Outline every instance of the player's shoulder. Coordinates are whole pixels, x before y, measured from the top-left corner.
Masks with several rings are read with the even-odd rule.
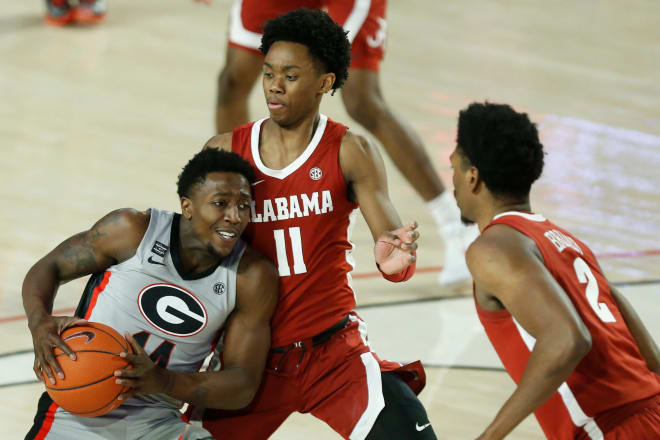
[[[245,307],[262,307],[268,304],[267,308],[273,309],[277,302],[279,289],[279,274],[277,269],[272,262],[256,250],[248,246],[244,252],[238,267],[237,280],[237,299],[241,309]]]
[[[248,278],[255,277],[268,280],[276,280],[279,276],[278,271],[273,262],[258,251],[247,245],[238,267],[238,275]]]
[[[347,129],[341,141],[340,155],[343,166],[359,166],[366,161],[372,162],[377,159],[380,161],[380,154],[374,143],[366,136],[356,134]]]
[[[534,241],[512,227],[502,224],[495,224],[484,230],[473,242],[468,248],[465,255],[467,265],[473,275],[485,272],[489,272],[494,268],[508,269],[519,262],[521,258],[527,258],[532,256],[535,252],[535,245]]]
[[[349,129],[347,129],[344,134],[342,139],[341,144],[342,149],[355,149],[358,151],[365,151],[369,149],[374,147],[373,142],[371,142],[369,138],[363,135],[357,134],[353,132]]]
[[[97,222],[96,226],[99,227],[110,230],[125,231],[132,231],[138,233],[144,233],[148,227],[151,217],[151,209],[149,209],[142,211],[132,208],[122,208],[111,211]]]
[[[203,148],[205,149],[210,148],[214,148],[227,151],[231,151],[232,147],[232,139],[233,135],[232,131],[227,133],[219,134],[212,137],[206,142]]]
[[[98,249],[111,255],[116,261],[121,262],[126,260],[134,255],[140,244],[148,228],[151,217],[151,210],[141,211],[131,208],[122,208],[110,212],[96,222],[86,234],[87,239],[95,243]]]

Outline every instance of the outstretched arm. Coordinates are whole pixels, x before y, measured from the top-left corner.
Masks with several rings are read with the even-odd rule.
[[[340,154],[340,162],[343,174],[349,186],[349,191],[358,203],[361,211],[369,227],[375,242],[374,253],[378,267],[385,275],[396,274],[406,270],[409,266],[415,262],[416,241],[419,236],[416,222],[410,222],[406,226],[402,226],[400,219],[389,198],[385,169],[383,161],[379,152],[366,138],[354,135],[348,132],[343,139]]]
[[[251,249],[247,249],[240,263],[237,285],[237,301],[236,308],[229,319],[225,336],[223,358],[223,370],[192,373],[183,373],[170,371],[155,365],[133,338],[127,334],[126,336],[137,354],[121,353],[131,361],[134,368],[116,371],[117,383],[130,386],[132,390],[120,398],[124,399],[136,394],[164,393],[179,400],[205,408],[236,409],[244,407],[250,403],[260,384],[270,344],[270,323],[277,301],[279,277],[274,265]]]
[[[518,387],[502,407],[493,421],[478,439],[502,439],[525,418],[546,401],[567,378],[590,349],[592,340],[588,331],[567,295],[545,267],[533,241],[508,226],[497,225],[490,228],[469,247],[466,259],[478,293],[497,298],[525,331],[535,339],[527,365]]]
[[[102,218],[89,230],[75,235],[66,240],[32,266],[24,279],[22,291],[23,303],[32,337],[35,354],[34,370],[38,379],[42,380],[41,371],[45,372],[51,382],[55,384],[54,373],[60,378],[64,377],[60,367],[53,354],[52,348],[58,346],[74,360],[75,355],[59,336],[65,328],[83,321],[74,317],[55,317],[51,315],[55,295],[60,284],[104,269],[134,255],[149,222],[149,214],[126,209],[114,211]]]

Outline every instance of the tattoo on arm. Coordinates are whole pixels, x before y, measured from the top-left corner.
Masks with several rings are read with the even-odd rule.
[[[65,242],[59,252],[60,259],[58,266],[62,273],[60,273],[62,278],[67,278],[74,277],[79,274],[85,273],[87,268],[93,267],[96,261],[94,257],[94,253],[88,238],[84,237],[85,233],[73,238],[69,244]]]
[[[77,234],[64,242],[56,249],[57,265],[61,280],[68,280],[91,273],[98,269],[99,262],[97,252],[95,248],[99,241],[107,237],[107,235],[104,231],[104,227],[111,225],[119,221],[119,217],[116,210],[97,222],[89,231]]]

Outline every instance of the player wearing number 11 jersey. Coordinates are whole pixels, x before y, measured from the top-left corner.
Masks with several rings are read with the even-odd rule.
[[[544,154],[536,129],[525,114],[517,113],[507,105],[475,104],[460,112],[456,148],[450,158],[454,171],[455,196],[464,221],[477,223],[482,234],[468,249],[467,262],[474,279],[474,296],[478,314],[488,336],[506,369],[518,386],[479,439],[501,439],[533,411],[548,439],[660,439],[660,354],[654,341],[626,299],[608,283],[590,249],[570,233],[531,211],[529,196],[531,185],[541,175]]]
[[[279,303],[272,322],[273,334],[271,351],[261,389],[247,410],[238,412],[206,411],[204,425],[217,438],[267,439],[292,412],[310,413],[324,421],[344,438],[357,439],[403,438],[408,439],[435,439],[424,408],[413,391],[419,392],[424,385],[424,371],[418,363],[408,367],[392,362],[381,361],[370,349],[366,333],[366,325],[353,310],[356,304],[350,276],[352,268],[350,233],[359,207],[374,237],[376,262],[387,279],[403,281],[413,274],[417,234],[415,222],[403,227],[388,197],[383,163],[378,151],[365,139],[352,133],[344,126],[319,113],[319,107],[324,94],[341,86],[347,75],[350,45],[343,30],[324,11],[300,9],[281,16],[266,25],[261,49],[265,56],[263,67],[263,87],[271,117],[236,128],[233,132],[213,137],[206,146],[234,151],[252,163],[256,171],[251,219],[246,235],[249,244],[271,258],[278,268],[281,282]]]

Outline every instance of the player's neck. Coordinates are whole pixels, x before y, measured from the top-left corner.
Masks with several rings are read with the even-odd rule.
[[[293,124],[286,126],[279,125],[270,118],[264,125],[260,139],[260,152],[262,161],[267,167],[275,169],[280,169],[285,167],[292,162],[304,152],[313,137],[319,122],[320,116],[318,112]]]
[[[480,232],[492,221],[494,217],[500,214],[513,211],[526,212],[531,212],[531,205],[528,198],[523,199],[525,200],[508,200],[494,199],[492,204],[488,205],[488,209],[484,210],[484,211],[477,221]]]
[[[219,260],[217,256],[210,254],[208,250],[195,236],[189,221],[182,216],[179,227],[179,231],[178,256],[183,270],[187,273],[192,274],[201,273],[218,264]]]

